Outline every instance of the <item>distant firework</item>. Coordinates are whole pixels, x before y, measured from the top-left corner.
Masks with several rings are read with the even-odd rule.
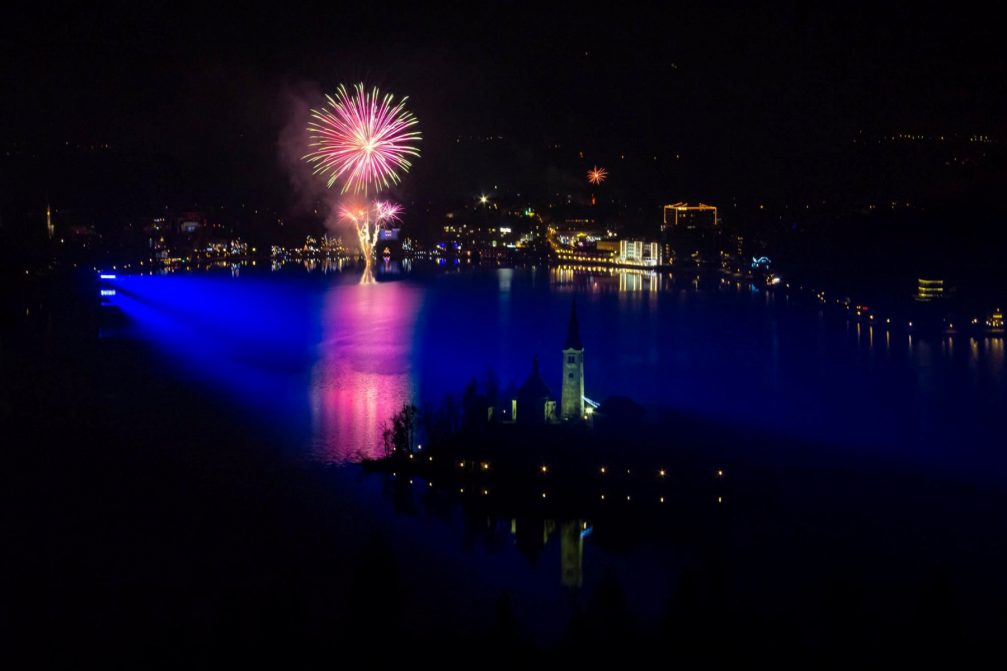
[[[408,171],[411,166],[410,157],[419,157],[419,150],[415,145],[422,137],[414,128],[419,120],[404,107],[407,97],[395,104],[391,94],[381,96],[377,87],[367,93],[362,82],[355,86],[352,94],[341,84],[334,97],[326,96],[327,106],[319,110],[311,109],[312,121],[307,124],[311,150],[304,158],[314,166],[314,173],[327,176],[327,184],[330,189],[336,181],[342,180],[341,193],[376,193],[400,181],[400,173]]]
[[[588,180],[591,184],[599,185],[607,179],[607,171],[603,168],[599,168],[596,166],[587,172]]]

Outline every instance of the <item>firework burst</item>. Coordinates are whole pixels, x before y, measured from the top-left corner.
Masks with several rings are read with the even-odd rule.
[[[406,97],[396,103],[391,93],[381,96],[377,86],[367,93],[363,83],[358,83],[352,93],[340,84],[335,96],[326,96],[327,105],[321,109],[312,109],[308,128],[310,152],[303,158],[314,166],[314,173],[326,176],[329,189],[337,181],[342,180],[341,193],[376,193],[399,182],[401,173],[409,171],[411,164],[410,158],[419,157],[419,149],[415,146],[422,136],[415,128],[419,120],[405,108]]]
[[[388,201],[375,201],[367,206],[347,206],[339,208],[339,215],[342,220],[352,223],[357,234],[360,247],[365,263],[364,275],[361,280],[361,284],[369,284],[374,282],[372,270],[374,251],[378,241],[382,227],[387,223],[398,220],[402,209],[398,204]]]
[[[592,184],[599,185],[607,179],[607,171],[603,168],[595,167],[587,172],[588,181]]]

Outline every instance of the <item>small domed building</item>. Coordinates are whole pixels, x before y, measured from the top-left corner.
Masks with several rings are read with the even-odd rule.
[[[551,392],[541,375],[537,356],[533,358],[532,370],[528,377],[518,391],[515,401],[514,419],[519,423],[526,424],[537,424],[552,423],[557,421],[556,412],[556,402],[552,396]]]

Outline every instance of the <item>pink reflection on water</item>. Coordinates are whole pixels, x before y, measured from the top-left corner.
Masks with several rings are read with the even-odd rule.
[[[381,436],[383,426],[403,404],[413,399],[411,356],[414,327],[420,301],[420,292],[415,288],[398,282],[366,285],[341,285],[332,287],[325,296],[322,317],[322,340],[319,347],[319,357],[312,374],[311,395],[313,430],[313,454],[321,460],[338,463],[382,455]]]

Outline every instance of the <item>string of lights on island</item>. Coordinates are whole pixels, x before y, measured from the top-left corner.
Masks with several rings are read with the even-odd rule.
[[[483,474],[489,474],[492,462],[484,460],[469,460],[461,459],[456,462],[457,472]],[[423,463],[431,464],[435,461],[433,455],[427,455],[427,459],[417,459],[417,453],[410,452],[407,457],[414,470],[419,470]],[[656,474],[657,479],[649,482],[659,484],[667,482],[670,472],[665,468],[653,468],[642,471]],[[533,474],[544,478],[554,475],[552,468],[544,463],[534,469]],[[612,469],[605,465],[600,465],[596,471],[599,478],[604,479],[613,475]],[[468,489],[469,493],[477,493],[482,496],[490,496],[490,487],[478,486]],[[714,481],[723,481],[726,476],[724,468],[716,468],[710,473]],[[644,478],[635,479],[633,468],[625,468],[625,476],[623,483],[627,479],[642,483]],[[549,492],[545,489],[532,494],[532,498],[549,499]],[[600,502],[615,500],[620,497],[611,497],[602,491],[597,498]],[[420,474],[414,472],[408,479],[408,484],[413,486]],[[724,494],[716,494],[715,498],[716,504],[723,504],[725,500]],[[656,495],[656,503],[663,504],[667,501],[666,495]],[[430,478],[426,478],[427,488],[434,489],[434,481]],[[460,486],[455,491],[460,495],[466,494],[466,487]],[[634,499],[632,494],[625,494],[624,500],[631,503]],[[398,471],[394,470],[389,474],[394,480],[399,477]],[[417,450],[423,450],[420,445]]]

